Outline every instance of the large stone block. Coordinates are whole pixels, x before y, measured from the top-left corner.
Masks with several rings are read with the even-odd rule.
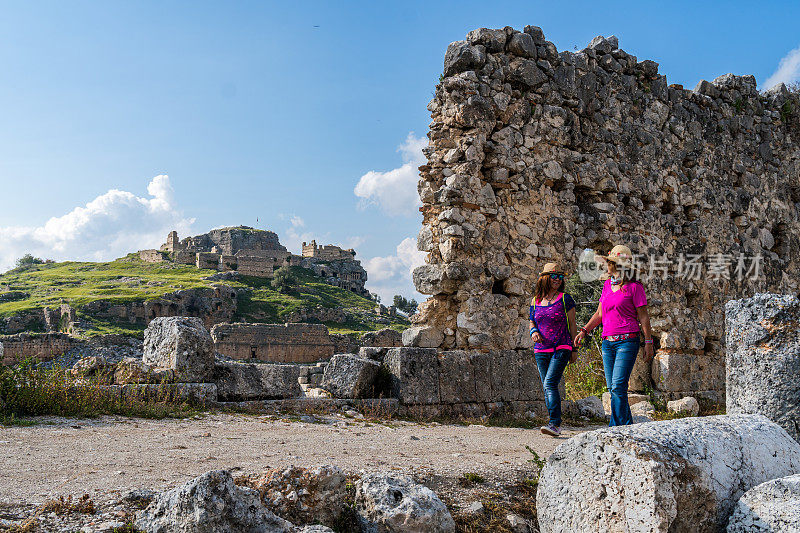
[[[333,356],[325,369],[321,387],[330,392],[335,398],[377,398],[376,383],[380,368],[380,364],[372,360],[349,354],[338,354]]]
[[[800,532],[800,474],[798,474],[765,482],[747,491],[739,500],[728,522],[727,533],[765,533],[776,532],[795,533]]]
[[[800,299],[793,295],[757,294],[751,298],[730,301],[726,304],[727,382],[727,413],[759,413],[776,422],[789,432],[796,440],[800,441],[800,351],[800,336],[797,331],[800,320]]]
[[[439,354],[439,386],[441,402],[451,404],[477,402],[476,381],[471,358],[469,353],[464,351],[447,351]]]
[[[239,401],[294,398],[303,395],[298,379],[301,373],[302,367],[298,365],[292,365],[268,363],[243,363],[226,361],[216,363],[214,370],[214,379],[218,388],[218,396],[220,401]]]
[[[208,382],[214,366],[214,353],[213,340],[200,319],[192,317],[160,317],[152,320],[144,332],[143,362],[156,368],[174,371],[176,381],[195,382]]]
[[[236,486],[230,473],[224,470],[218,470],[209,472],[169,491],[159,494],[147,508],[137,514],[136,528],[147,533],[167,533],[171,532],[194,533],[237,533],[244,532],[277,533],[289,533],[295,529],[292,524],[276,516],[262,505],[258,492],[252,489]]]
[[[719,416],[646,423],[598,430],[581,434],[560,445],[548,460],[541,474],[537,497],[537,512],[542,533],[561,531],[612,531],[690,533],[718,532],[723,529],[734,506],[745,491],[765,481],[800,471],[800,446],[779,426],[760,415]]]
[[[361,336],[361,346],[368,347],[398,347],[403,346],[402,339],[402,333],[393,329],[385,328],[378,331],[366,333]]]
[[[441,402],[439,387],[439,364],[436,349],[428,348],[393,348],[388,351],[384,361],[392,376],[392,386],[393,396],[399,399],[402,404],[436,404]]]
[[[426,327],[410,327],[403,331],[402,338],[402,345],[411,347],[434,348],[439,347],[444,340],[444,336],[442,332],[434,328]]]

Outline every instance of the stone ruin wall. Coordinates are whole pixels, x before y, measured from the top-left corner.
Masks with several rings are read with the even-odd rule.
[[[231,324],[219,324],[210,329],[216,351],[233,359],[242,360],[254,360],[282,363],[307,363],[329,359],[335,352],[336,345],[323,324],[262,324],[235,323]]]
[[[15,364],[30,358],[35,358],[41,361],[46,361],[65,353],[79,342],[64,333],[27,334],[23,333],[14,335],[0,336],[0,359],[4,365]]]
[[[418,249],[428,252],[426,264],[413,273],[417,290],[432,296],[418,309],[412,334],[403,341],[410,345],[486,351],[531,348],[527,318],[533,283],[545,262],[557,261],[572,272],[584,247],[607,253],[615,243],[625,243],[636,253],[676,260],[680,254],[702,254],[704,275],[697,281],[651,278],[645,280],[657,354],[651,369],[640,363],[635,382],[640,389],[652,379],[656,389],[672,397],[688,391],[720,399],[724,392],[724,305],[727,300],[763,291],[797,292],[800,183],[800,99],[781,86],[767,93],[758,93],[754,77],[725,75],[690,90],[669,84],[654,61],[642,61],[618,48],[616,38],[597,38],[580,53],[558,52],[536,26],[523,31],[479,29],[447,47],[443,77],[429,106],[432,118],[426,164],[420,168],[419,193],[422,201],[423,227],[418,236]],[[761,278],[737,282],[733,269],[739,254],[764,256]],[[705,273],[707,259],[717,253],[734,255],[730,279],[712,280]]]

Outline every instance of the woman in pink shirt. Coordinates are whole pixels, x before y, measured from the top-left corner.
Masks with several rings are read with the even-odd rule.
[[[602,351],[604,370],[608,389],[611,395],[611,413],[610,426],[632,424],[632,417],[628,400],[628,383],[640,345],[640,328],[644,337],[645,353],[645,362],[651,361],[654,354],[646,296],[642,284],[635,280],[635,273],[632,268],[632,254],[628,246],[616,245],[607,256],[601,258],[607,263],[608,275],[604,285],[597,311],[575,337],[576,347],[598,325],[602,322]]]

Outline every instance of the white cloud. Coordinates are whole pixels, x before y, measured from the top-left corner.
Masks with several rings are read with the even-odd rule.
[[[290,220],[292,226],[295,227],[304,227],[305,223],[303,219],[299,216],[293,215]]]
[[[377,205],[389,215],[414,215],[421,204],[417,191],[418,173],[418,167],[426,162],[422,150],[428,142],[426,137],[417,137],[411,131],[405,141],[398,149],[402,156],[403,165],[397,168],[385,172],[375,171],[368,172],[362,176],[354,189],[354,194],[361,199],[360,204],[362,208],[368,205]]]
[[[175,230],[184,235],[190,232],[194,219],[186,219],[177,208],[168,176],[160,175],[153,178],[147,187],[148,197],[139,197],[130,192],[113,189],[64,215],[49,219],[44,225],[37,227],[24,226],[0,227],[0,272],[13,267],[14,261],[27,252],[35,256],[56,260],[77,260],[100,261],[110,260],[140,249],[157,247],[164,242],[169,231]]]
[[[781,83],[789,84],[790,83],[800,81],[800,46],[790,51],[786,56],[782,58],[777,69],[764,83],[764,88],[769,89]]]
[[[409,298],[413,298],[420,302],[426,298],[417,292],[412,283],[411,274],[414,268],[425,263],[426,253],[418,251],[415,238],[405,238],[396,248],[396,254],[384,257],[374,257],[365,261],[364,266],[368,273],[367,289],[381,296],[382,302],[391,304],[394,295],[399,294]]]

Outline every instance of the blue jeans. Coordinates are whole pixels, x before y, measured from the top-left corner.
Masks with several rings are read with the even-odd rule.
[[[614,341],[602,340],[602,357],[607,386],[611,396],[611,411],[610,426],[629,425],[633,423],[632,416],[628,400],[628,383],[637,355],[641,341],[637,338]]]
[[[545,397],[545,401],[549,414],[549,424],[558,427],[561,425],[561,400],[558,388],[560,382],[565,368],[569,362],[572,350],[562,349],[557,350],[553,353],[536,353],[535,357],[543,388]]]

